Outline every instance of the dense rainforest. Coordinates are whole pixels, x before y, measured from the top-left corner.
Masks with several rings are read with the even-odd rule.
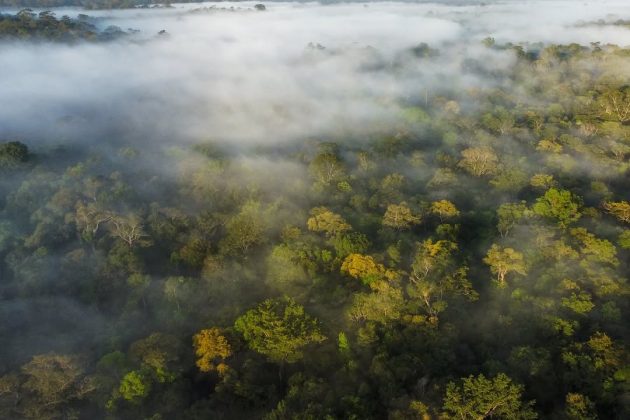
[[[22,7],[43,8],[66,7],[81,7],[88,10],[113,9],[138,8],[145,7],[170,7],[171,1],[149,0],[0,0],[0,7],[5,7],[18,8]],[[192,3],[203,2],[200,0],[178,1],[177,3]]]
[[[106,144],[39,143],[27,138],[0,138],[0,395],[0,417],[8,419],[407,419],[630,419],[630,287],[630,49],[608,44],[499,43],[487,37],[479,48],[511,57],[509,64],[498,68],[473,57],[462,62],[460,74],[492,79],[495,83],[463,89],[445,83],[416,97],[398,98],[395,123],[380,126],[367,137],[345,132],[278,143],[234,145],[211,138],[159,148],[114,138]],[[441,48],[422,43],[393,60],[382,60],[374,48],[366,48],[364,71],[398,72],[407,60],[425,64],[445,53]],[[305,49],[310,61],[337,53],[313,43]],[[26,14],[38,25],[50,16]],[[2,31],[16,18],[0,17]],[[93,31],[76,22],[78,34]]]
[[[76,18],[70,18],[67,14],[58,19],[53,11],[43,11],[36,13],[29,9],[23,9],[15,14],[0,14],[0,40],[29,40],[51,42],[76,42],[80,40],[97,42],[102,41],[111,41],[129,34],[116,26],[109,26],[102,30],[98,29],[93,19],[86,15],[80,15]]]

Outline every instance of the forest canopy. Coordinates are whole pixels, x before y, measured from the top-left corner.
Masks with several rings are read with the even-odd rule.
[[[19,35],[2,40],[7,66],[0,66],[0,88],[8,98],[0,105],[0,365],[0,418],[241,419],[630,419],[630,317],[630,30],[619,24],[606,33],[574,17],[571,25],[560,18],[563,3],[544,2],[557,20],[540,21],[545,30],[525,31],[520,13],[538,16],[531,5],[440,6],[415,4],[321,5],[272,4],[265,13],[253,13],[254,2],[238,13],[188,13],[193,9],[122,12],[90,20],[24,11],[0,16],[0,31]],[[110,42],[91,42],[109,26],[127,27],[130,21],[141,29]],[[519,30],[503,32],[484,20],[484,13],[502,15]],[[577,42],[537,39],[559,27]],[[343,27],[323,24],[345,22],[364,37],[358,46]],[[583,4],[574,13],[595,22],[602,16]],[[171,36],[153,37],[159,27]],[[420,19],[426,27],[405,26]]]

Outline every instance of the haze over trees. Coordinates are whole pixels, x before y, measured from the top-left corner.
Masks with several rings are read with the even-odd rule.
[[[1,16],[0,30],[15,34],[1,41],[0,88],[6,98],[0,108],[0,419],[125,419],[630,419],[629,287],[630,267],[630,124],[627,113],[630,60],[630,28],[603,20],[587,5],[578,5],[568,18],[564,2],[533,3],[550,9],[545,33],[577,37],[577,42],[540,41],[521,16],[538,17],[532,5],[491,4],[483,5],[303,5],[272,3],[264,14],[248,10],[227,16],[191,14],[185,9],[127,12],[93,20],[96,35],[106,26],[138,21],[143,33],[95,44],[85,19],[56,18],[52,13],[25,11]],[[514,29],[515,41],[484,19],[498,14]],[[346,23],[361,36],[358,46],[348,31],[322,22]],[[432,35],[408,24],[417,20],[438,31]],[[144,37],[159,27],[169,29],[170,37]],[[303,33],[324,38],[302,43]],[[609,12],[624,10],[611,0]]]

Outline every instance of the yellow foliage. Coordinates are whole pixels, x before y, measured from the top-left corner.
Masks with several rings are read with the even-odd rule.
[[[344,260],[341,267],[341,272],[350,276],[368,283],[381,277],[385,274],[386,271],[384,266],[376,262],[371,256],[367,256],[355,253],[347,256]]]
[[[604,209],[611,214],[621,221],[626,223],[630,223],[630,203],[625,201],[619,202],[607,202],[603,204]]]
[[[226,338],[223,336],[218,328],[211,328],[202,330],[193,336],[193,345],[197,359],[196,364],[201,372],[208,372],[216,370],[221,376],[227,372],[228,366],[222,361],[232,355],[232,350]],[[215,365],[217,359],[221,360]]]
[[[324,207],[316,207],[310,211],[312,216],[308,219],[307,224],[309,230],[317,232],[324,232],[329,236],[331,236],[351,230],[351,226],[343,219],[343,217],[335,213]]]
[[[457,217],[460,213],[454,204],[448,200],[440,200],[432,203],[430,209],[431,213],[436,214],[442,220],[446,218]]]

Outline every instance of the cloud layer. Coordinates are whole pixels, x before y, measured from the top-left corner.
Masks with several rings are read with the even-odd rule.
[[[38,141],[136,141],[152,143],[195,142],[210,139],[235,143],[276,143],[349,131],[360,136],[397,120],[399,101],[421,97],[426,90],[493,83],[461,75],[460,62],[468,57],[481,58],[489,67],[498,68],[509,64],[512,56],[480,48],[481,39],[491,35],[499,42],[598,42],[630,45],[630,29],[611,26],[578,26],[579,22],[626,17],[627,5],[623,0],[581,2],[552,1],[477,3],[359,3],[327,5],[312,3],[269,3],[267,12],[253,11],[254,2],[214,3],[217,8],[241,8],[237,11],[215,10],[190,13],[191,9],[214,6],[210,3],[179,5],[172,9],[104,11],[92,12],[100,25],[139,29],[141,33],[116,43],[71,45],[4,43],[0,60],[0,136]],[[401,59],[408,50],[422,42],[444,51],[436,60]],[[83,11],[61,8],[56,13],[74,16]],[[323,45],[325,50],[307,48],[308,43]],[[169,36],[156,36],[159,30],[166,30]]]

